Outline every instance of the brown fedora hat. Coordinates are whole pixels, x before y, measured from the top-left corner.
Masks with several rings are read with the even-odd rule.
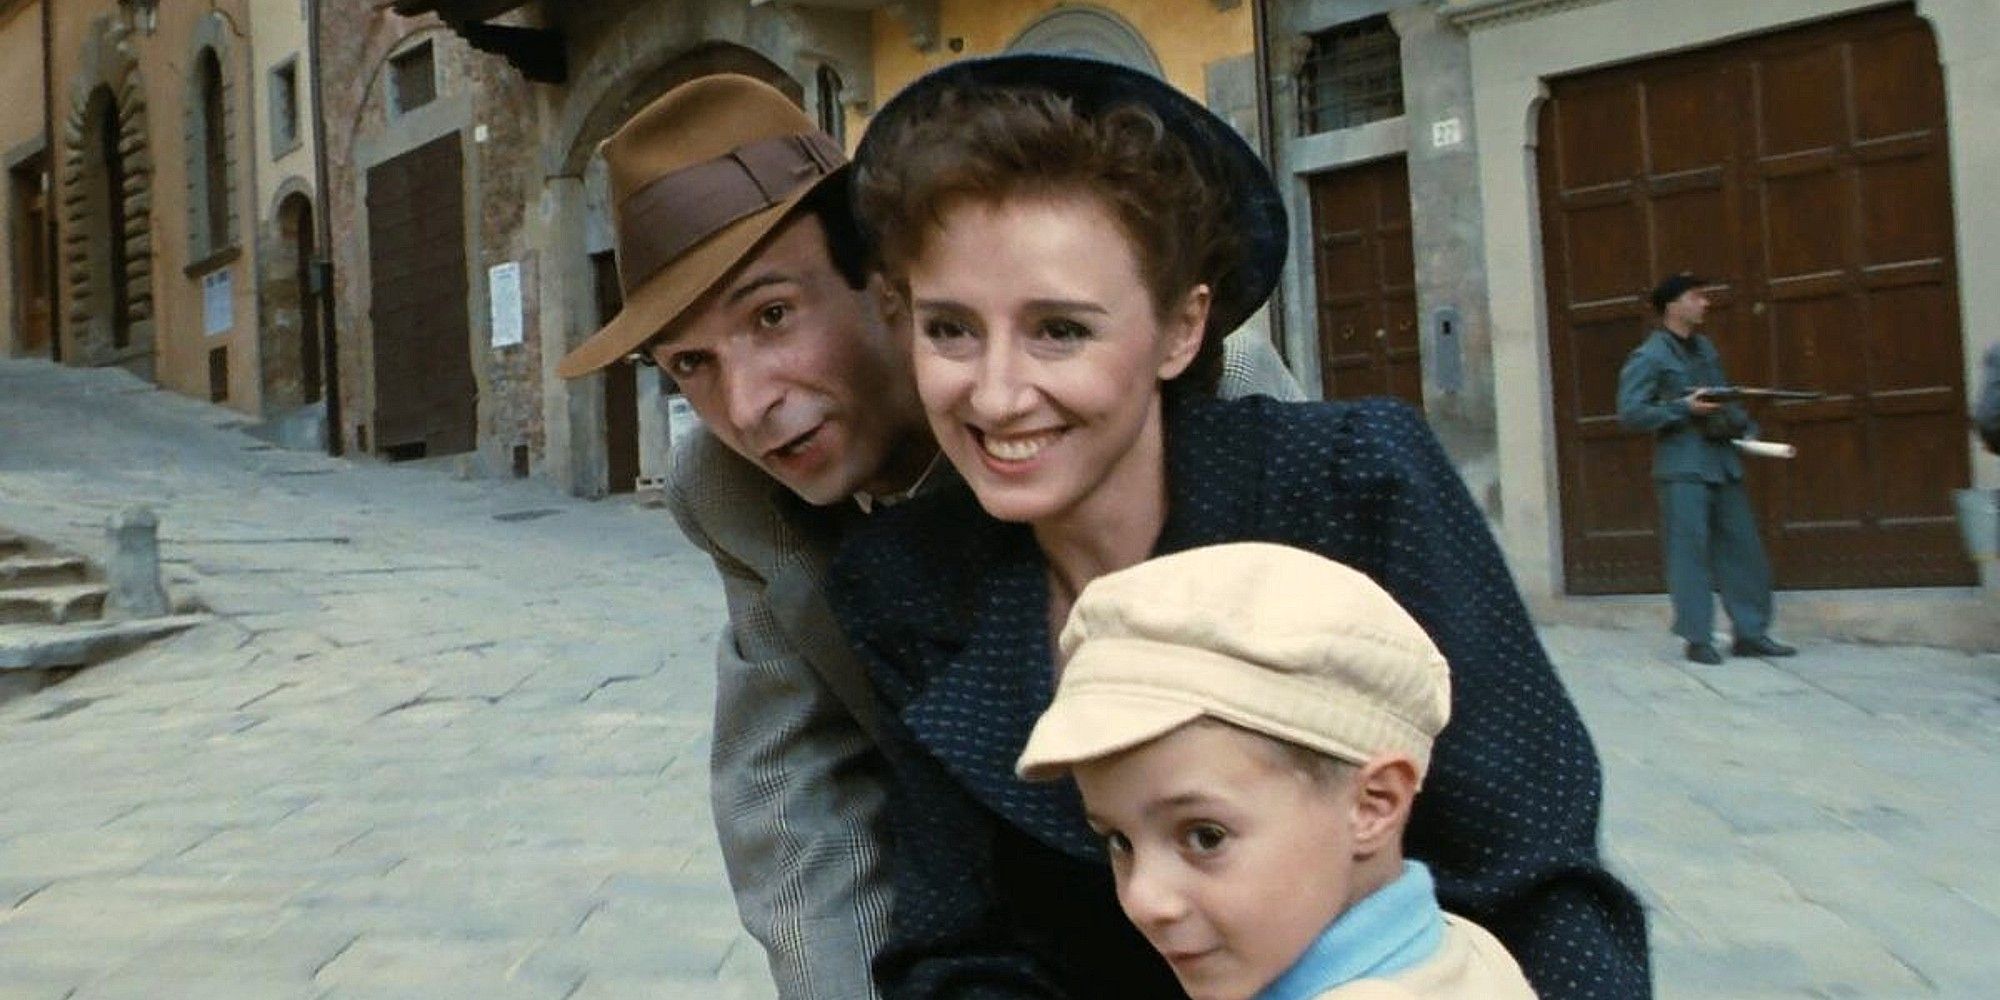
[[[619,276],[625,300],[621,313],[562,359],[557,372],[565,379],[592,373],[636,351],[676,319],[745,258],[817,185],[845,168],[847,160],[838,145],[781,92],[754,78],[733,74],[704,76],[674,88],[638,113],[601,145],[608,169]]]

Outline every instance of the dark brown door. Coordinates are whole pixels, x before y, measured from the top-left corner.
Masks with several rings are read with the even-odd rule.
[[[44,185],[47,174],[40,156],[16,168],[11,177],[15,224],[12,259],[15,263],[12,285],[16,297],[19,338],[17,350],[21,356],[42,356],[49,352],[50,324],[47,211]]]
[[[433,141],[371,169],[367,175],[372,297],[370,316],[374,337],[375,443],[377,452],[398,459],[468,451],[476,446],[476,386],[471,369],[462,182],[462,147],[456,134]]]
[[[632,493],[639,475],[639,443],[637,378],[651,375],[651,371],[622,361],[605,368],[602,373],[607,460],[608,493]],[[622,288],[618,280],[614,252],[606,251],[591,256],[600,326],[614,318],[622,310]]]
[[[1797,460],[1751,462],[1749,479],[1780,588],[1969,585],[1977,579],[1955,536],[1948,491],[1968,482],[1962,360],[1942,84],[1929,27],[1903,6],[1704,50],[1554,81],[1540,121],[1540,185],[1567,590],[1574,593],[1646,592],[1662,589],[1649,437],[1624,430],[1616,421],[1615,387],[1620,364],[1654,322],[1643,295],[1660,275],[1688,268],[1721,281],[1706,328],[1737,383],[1824,389],[1824,401],[1754,407],[1765,438],[1798,444]]]
[[[1310,180],[1319,343],[1324,394],[1328,398],[1391,394],[1422,408],[1422,375],[1416,310],[1407,165],[1400,157],[1312,176]]]

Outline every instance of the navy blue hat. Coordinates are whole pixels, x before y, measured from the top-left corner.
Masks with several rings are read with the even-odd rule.
[[[1670,276],[1657,285],[1649,297],[1652,307],[1656,313],[1663,313],[1666,306],[1679,298],[1689,290],[1713,286],[1715,282],[1684,271]]]
[[[947,89],[1041,89],[1068,99],[1079,113],[1089,116],[1120,105],[1136,104],[1151,110],[1168,130],[1189,148],[1197,168],[1218,191],[1230,192],[1231,227],[1243,242],[1243,255],[1236,269],[1212,282],[1209,328],[1217,336],[1231,332],[1262,306],[1275,287],[1287,253],[1288,223],[1282,200],[1265,164],[1235,129],[1190,97],[1160,79],[1131,68],[1091,58],[1022,53],[956,61],[926,74],[896,94],[877,112],[857,148],[854,161],[858,168],[881,156],[882,136],[892,131],[898,118],[924,112]]]

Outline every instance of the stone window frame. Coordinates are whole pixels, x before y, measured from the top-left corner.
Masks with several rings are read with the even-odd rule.
[[[301,92],[300,57],[296,52],[270,67],[267,76],[271,157],[274,161],[300,149],[304,142]],[[289,94],[289,101],[281,101],[279,97]]]
[[[184,161],[186,166],[188,253],[187,277],[196,277],[228,262],[241,252],[241,211],[238,205],[241,172],[238,154],[239,82],[231,71],[234,53],[227,24],[219,13],[203,16],[191,38],[187,67],[183,122]],[[220,151],[222,192],[211,192],[207,159],[216,152],[209,149],[205,95],[203,91],[202,59],[211,54],[216,62],[222,123]],[[210,224],[211,198],[223,199],[222,233],[214,233]]]
[[[821,61],[816,64],[814,72],[814,114],[821,129],[842,147],[846,147],[846,85],[844,75],[836,64],[830,61]]]
[[[431,37],[423,37],[392,52],[385,61],[386,103],[388,118],[392,121],[416,112],[437,102],[442,92],[439,69],[438,50]],[[428,97],[420,103],[406,106],[398,78],[398,71],[405,61],[426,53],[430,65],[431,91]]]

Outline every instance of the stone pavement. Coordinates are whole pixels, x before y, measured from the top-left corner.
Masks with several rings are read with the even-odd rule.
[[[171,591],[198,596],[215,621],[0,708],[0,998],[752,998],[772,995],[759,950],[738,931],[713,839],[704,785],[712,645],[723,611],[711,571],[659,511],[569,499],[531,481],[454,479],[449,459],[398,467],[279,451],[241,433],[242,417],[107,373],[0,360],[0,524],[87,553],[101,552],[104,518],[134,500],[157,505]],[[1909,648],[1808,645],[1799,660],[1688,666],[1668,635],[1558,627],[1544,633],[1600,744],[1608,777],[1606,852],[1651,904],[1661,998],[1988,997],[2000,973],[2000,872],[1989,859],[2000,834],[2000,658]]]

